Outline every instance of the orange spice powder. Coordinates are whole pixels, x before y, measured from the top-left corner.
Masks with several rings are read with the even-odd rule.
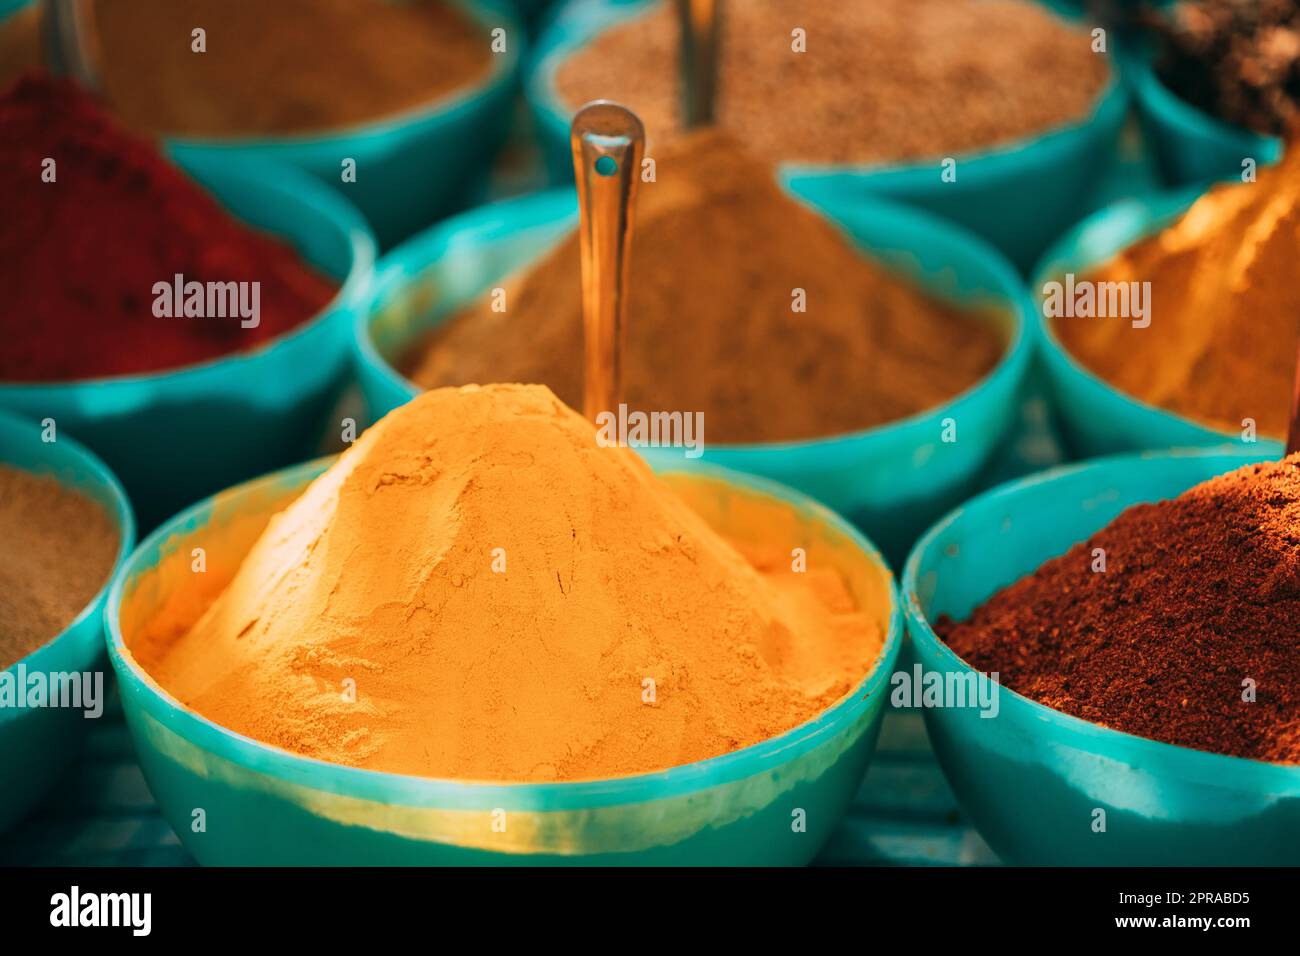
[[[540,385],[434,389],[386,416],[268,525],[225,590],[196,621],[175,619],[185,602],[165,603],[148,630],[180,636],[132,641],[132,650],[159,683],[185,704],[228,728],[297,753],[363,768],[433,777],[505,781],[576,780],[649,772],[718,755],[780,734],[824,711],[860,682],[880,653],[888,615],[888,590],[878,587],[879,606],[858,606],[842,574],[810,548],[807,572],[791,571],[791,549],[806,542],[777,540],[731,545],[632,452],[598,445],[594,428]]]

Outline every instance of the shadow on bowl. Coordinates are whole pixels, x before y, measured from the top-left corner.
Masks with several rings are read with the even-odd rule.
[[[245,478],[316,453],[327,416],[346,371],[355,303],[371,273],[376,249],[368,227],[352,207],[318,182],[292,169],[254,164],[226,168],[220,161],[191,158],[180,164],[236,217],[291,242],[306,261],[342,284],[337,294],[321,313],[281,336],[254,348],[193,365],[143,374],[50,383],[0,383],[0,407],[37,419],[49,418],[102,456],[128,490],[142,527],[146,529],[195,500]]]
[[[900,564],[917,534],[970,493],[981,469],[1015,421],[1019,392],[1033,349],[1028,297],[1014,270],[993,250],[958,227],[902,205],[876,198],[833,213],[821,209],[861,250],[940,297],[963,303],[996,307],[1008,347],[998,365],[983,381],[939,407],[872,429],[807,441],[737,445],[706,444],[702,459],[727,468],[768,477],[810,495],[857,523],[894,563]],[[408,349],[431,329],[514,270],[536,259],[576,225],[576,201],[571,190],[559,190],[486,206],[436,226],[383,257],[357,319],[355,343],[360,382],[372,414],[376,418],[413,397],[419,389],[396,371]],[[947,421],[954,423],[958,441],[943,440]]]
[[[1128,110],[1128,93],[1116,70],[1087,120],[1028,139],[957,157],[957,181],[942,181],[942,158],[893,164],[850,166],[782,164],[782,177],[790,190],[828,209],[847,211],[879,194],[912,204],[963,226],[992,243],[1022,271],[1031,267],[1046,246],[1083,212],[1096,170],[1110,161]],[[556,75],[562,63],[590,41],[613,26],[640,15],[660,0],[588,0],[565,9],[539,40],[525,88],[554,183],[573,180],[568,127],[574,111],[563,102],[556,87]],[[1072,16],[1070,9],[1048,2],[1059,15]]]
[[[85,708],[0,706],[0,764],[3,768],[4,785],[0,787],[0,834],[7,830],[31,810],[78,756],[85,738],[94,725]],[[122,566],[135,542],[135,523],[125,491],[105,464],[76,442],[62,435],[52,442],[43,441],[41,423],[0,414],[0,464],[51,477],[100,504],[110,516],[120,538],[113,572]],[[67,628],[47,643],[1,672],[0,679],[17,691],[24,679],[43,674],[48,687],[55,681],[97,672],[104,678],[104,639],[103,614],[113,573]],[[111,686],[105,677],[97,704],[101,711]]]
[[[1000,687],[998,712],[990,720],[973,708],[927,708],[924,715],[937,756],[961,804],[991,847],[1007,862],[1038,865],[1293,865],[1300,861],[1300,768],[1210,753],[1153,741],[1084,721]],[[944,613],[959,620],[996,593],[1109,523],[1129,505],[1170,498],[1211,477],[1269,456],[1215,450],[1191,451],[1112,458],[1053,470],[985,492],[942,520],[921,539],[907,561],[902,588],[912,649],[924,671],[968,677],[974,673],[934,632],[930,623]],[[1096,810],[1105,810],[1105,832],[1095,832]]]
[[[1232,442],[1275,458],[1282,456],[1281,442],[1264,437],[1251,444],[1242,441],[1242,432],[1221,432],[1123,393],[1083,365],[1061,342],[1042,308],[1033,309],[1041,366],[1045,371],[1054,411],[1061,426],[1059,433],[1073,456],[1084,457],[1152,449],[1216,446]],[[1202,194],[1201,186],[1180,191],[1122,200],[1090,216],[1067,233],[1051,248],[1035,271],[1031,289],[1038,296],[1046,283],[1070,273],[1083,277],[1138,240],[1154,234],[1175,222]]]
[[[330,463],[325,459],[266,476],[192,507],[153,533],[133,554],[114,583],[107,612],[109,647],[130,732],[151,790],[187,849],[203,864],[386,865],[471,864],[802,864],[810,861],[833,831],[857,790],[874,748],[902,636],[902,620],[892,576],[871,544],[842,520],[814,502],[767,482],[708,468],[683,471],[669,461],[656,465],[714,529],[741,537],[770,531],[770,526],[749,520],[756,507],[818,550],[839,570],[860,606],[877,608],[885,644],[875,665],[851,693],[815,719],[772,739],[725,755],[656,773],[597,781],[541,784],[499,784],[423,778],[364,770],[302,757],[232,732],[183,707],[143,670],[130,650],[162,601],[193,610],[195,618],[223,588],[268,520]],[[190,573],[191,548],[206,548],[207,574]],[[806,833],[791,826],[792,813],[805,811]],[[195,827],[194,809],[202,807],[206,830]],[[503,832],[492,825],[502,812],[508,824]]]

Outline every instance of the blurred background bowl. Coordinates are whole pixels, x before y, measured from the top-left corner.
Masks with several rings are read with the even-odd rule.
[[[195,506],[155,531],[132,556],[114,583],[107,614],[110,653],[132,737],[150,788],[186,848],[203,864],[634,864],[802,864],[810,861],[834,829],[860,784],[875,745],[886,698],[886,686],[902,640],[902,620],[892,576],[871,544],[827,509],[777,485],[704,467],[683,472],[671,462],[658,462],[675,488],[718,531],[747,539],[773,531],[730,517],[740,502],[762,508],[834,563],[862,608],[877,608],[881,632],[887,635],[880,658],[851,694],[816,718],[775,738],[718,757],[651,774],[586,782],[539,784],[489,784],[380,773],[304,758],[232,732],[182,707],[143,670],[131,654],[132,642],[163,600],[193,601],[196,613],[221,590],[272,514],[293,499],[330,461],[316,461],[258,479]],[[207,549],[209,574],[188,573],[192,547]],[[795,809],[806,810],[807,832],[795,832],[790,820]],[[210,829],[195,833],[193,808],[204,807]],[[492,832],[493,812],[507,813],[506,832]]]
[[[1085,367],[1061,342],[1040,306],[1033,309],[1037,341],[1060,437],[1075,457],[1089,457],[1127,451],[1217,445],[1241,440],[1243,432],[1221,432],[1170,411],[1146,403],[1123,392]],[[1202,193],[1200,186],[1189,189],[1121,200],[1091,215],[1064,235],[1048,252],[1036,270],[1031,290],[1041,304],[1041,290],[1047,282],[1062,279],[1068,272],[1083,277],[1138,240],[1157,233],[1176,221]],[[1252,447],[1275,458],[1282,456],[1281,442],[1262,437]]]
[[[502,0],[449,0],[472,16],[486,31],[503,26],[507,35],[506,53],[494,54],[487,78],[426,105],[364,125],[318,134],[220,139],[169,138],[168,143],[179,160],[199,157],[220,163],[267,160],[291,165],[312,174],[344,196],[360,210],[384,248],[443,216],[486,199],[492,161],[507,134],[512,116],[512,100],[525,37],[512,5]],[[341,160],[355,158],[358,172],[355,183],[341,182]]]
[[[1075,718],[1000,687],[998,716],[984,719],[975,708],[926,708],[924,714],[934,750],[963,808],[990,846],[1008,863],[1042,865],[1294,865],[1300,862],[1300,768],[1204,752],[1145,739]],[[931,623],[944,613],[959,621],[997,592],[1103,527],[1130,505],[1174,497],[1194,484],[1270,455],[1211,450],[1110,458],[1053,470],[985,492],[942,520],[917,543],[904,571],[903,594],[913,652],[926,672],[969,674],[973,670],[934,634]],[[1105,833],[1093,832],[1094,810],[1105,809]]]
[[[982,469],[1015,422],[1020,389],[1033,349],[1032,307],[1017,273],[994,250],[959,227],[886,199],[872,198],[836,211],[821,209],[866,254],[938,296],[965,304],[998,307],[1008,348],[992,372],[972,388],[936,408],[871,429],[806,441],[736,445],[705,442],[703,459],[727,468],[764,476],[805,492],[857,523],[891,560],[900,564],[914,538],[936,518],[970,493]],[[559,190],[489,205],[437,225],[384,256],[358,315],[356,331],[357,372],[372,415],[376,418],[419,393],[396,369],[407,350],[431,329],[514,270],[536,259],[576,225],[576,201],[571,190]],[[946,420],[956,422],[957,441],[941,441]]]
[[[1279,138],[1260,135],[1250,130],[1233,126],[1214,117],[1176,95],[1161,81],[1154,67],[1154,51],[1146,43],[1128,59],[1129,81],[1133,89],[1143,129],[1156,155],[1161,171],[1171,185],[1204,184],[1216,180],[1241,176],[1245,158],[1254,159],[1259,167],[1277,162],[1282,155],[1282,143]]]
[[[121,567],[135,544],[135,524],[125,491],[103,462],[61,431],[54,442],[44,442],[40,423],[0,414],[0,464],[50,477],[105,507],[120,538],[114,567],[90,602],[60,635],[6,669],[15,683],[20,664],[28,674],[78,674],[104,670],[104,642],[103,613],[113,573]],[[0,834],[22,819],[37,803],[75,759],[94,722],[80,710],[64,708],[0,708],[0,761],[4,782],[0,789]],[[105,675],[103,685],[106,698],[112,685]]]
[[[0,384],[0,407],[36,419],[54,418],[61,433],[73,435],[103,457],[128,490],[144,529],[186,505],[234,482],[316,453],[326,426],[326,417],[348,366],[354,305],[370,274],[375,254],[374,239],[360,215],[340,196],[297,170],[251,163],[228,166],[215,158],[190,157],[180,164],[237,218],[290,242],[305,261],[340,283],[340,290],[322,312],[285,334],[254,348],[193,365],[150,373],[61,382]]]
[[[1024,140],[957,157],[957,180],[944,183],[940,175],[940,157],[925,161],[855,166],[782,164],[783,177],[791,189],[825,207],[846,211],[878,194],[916,205],[960,224],[989,241],[1022,270],[1028,270],[1051,240],[1085,211],[1093,177],[1111,158],[1128,110],[1128,93],[1116,70],[1086,121]],[[558,183],[573,179],[568,127],[574,111],[560,98],[555,81],[559,65],[610,27],[640,15],[660,0],[584,0],[564,8],[539,40],[525,86],[552,179]],[[1071,16],[1072,10],[1058,3],[1046,4],[1060,15]]]
[[[483,201],[487,196],[492,163],[509,132],[527,35],[519,17],[520,7],[539,14],[545,10],[546,0],[444,0],[461,9],[481,27],[485,45],[493,28],[506,30],[506,51],[492,54],[487,74],[468,85],[415,107],[346,127],[305,133],[232,136],[168,136],[163,138],[173,156],[186,165],[192,160],[214,167],[242,162],[283,164],[307,172],[338,192],[363,213],[381,245],[388,246],[443,216]],[[28,4],[22,0],[0,0],[0,20]],[[356,161],[356,181],[344,183],[341,177],[343,159]],[[351,77],[339,76],[339,82],[349,82]]]

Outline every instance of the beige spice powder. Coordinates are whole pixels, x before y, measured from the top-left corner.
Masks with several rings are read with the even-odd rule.
[[[96,502],[51,478],[0,464],[0,668],[6,668],[44,645],[71,624],[107,581],[113,568],[120,541],[119,532],[106,510]]]
[[[1093,53],[1091,33],[1025,0],[747,0],[725,4],[717,121],[760,155],[777,162],[865,164],[936,158],[986,149],[1085,120],[1111,78],[1108,55]],[[652,140],[679,130],[678,54],[679,34],[673,4],[661,3],[648,13],[606,31],[560,66],[555,79],[561,99],[573,108],[597,97],[616,100],[638,111]],[[805,31],[806,52],[792,50],[794,29]]]

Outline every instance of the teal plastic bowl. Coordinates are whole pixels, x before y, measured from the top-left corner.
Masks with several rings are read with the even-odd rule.
[[[325,419],[348,365],[354,308],[374,265],[375,243],[363,220],[347,202],[309,177],[289,168],[252,164],[227,167],[217,160],[191,157],[181,164],[238,218],[291,242],[308,262],[342,284],[338,294],[320,314],[291,331],[256,348],[173,370],[66,382],[0,384],[0,407],[37,419],[53,418],[59,429],[86,443],[109,464],[129,491],[142,526],[147,528],[186,505],[229,484],[316,453],[325,428]]]
[[[1203,184],[1216,180],[1242,176],[1244,158],[1253,158],[1260,167],[1277,162],[1282,154],[1281,138],[1265,136],[1223,122],[1177,96],[1160,80],[1153,66],[1154,53],[1147,43],[1129,61],[1131,83],[1145,134],[1153,147],[1162,172],[1172,185]]]
[[[1300,863],[1300,767],[1225,756],[1148,740],[1072,717],[1001,687],[999,714],[990,720],[972,708],[928,708],[924,715],[935,752],[962,806],[993,850],[1010,863],[1045,865],[1249,865]],[[943,613],[961,620],[995,593],[1103,527],[1130,505],[1170,498],[1208,478],[1268,457],[1213,449],[1110,458],[1048,471],[983,494],[946,517],[925,535],[906,562],[903,584],[909,634],[916,659],[927,672],[968,674],[973,670],[936,637],[930,622]],[[1105,810],[1105,833],[1093,832],[1095,810]]]
[[[956,222],[991,242],[1022,270],[1027,270],[1052,240],[1084,211],[1089,184],[1113,152],[1128,109],[1128,93],[1114,68],[1112,80],[1085,122],[978,153],[957,156],[957,180],[950,183],[941,182],[939,160],[883,165],[839,166],[784,165],[781,173],[790,189],[825,207],[848,210],[878,194],[904,201]],[[524,84],[553,180],[568,182],[573,178],[568,128],[573,112],[558,95],[555,79],[559,66],[579,49],[612,26],[641,14],[659,0],[584,0],[564,9],[538,41],[534,66]],[[1071,11],[1059,4],[1048,4],[1067,17]]]
[[[290,501],[330,462],[318,461],[264,477],[194,506],[154,532],[133,554],[114,583],[107,613],[109,649],[130,731],[151,791],[188,850],[203,864],[400,865],[496,864],[804,864],[827,840],[856,792],[875,745],[903,627],[892,576],[873,546],[840,518],[798,494],[758,480],[705,468],[671,476],[710,523],[729,529],[730,511],[746,500],[790,505],[780,511],[838,566],[863,607],[874,593],[886,639],[879,661],[851,694],[820,716],[778,737],[719,757],[651,774],[588,782],[541,784],[492,784],[423,778],[357,769],[301,757],[234,733],[180,706],[139,666],[128,647],[162,600],[199,610],[221,589],[271,515]],[[189,574],[190,550],[199,545],[207,550],[209,575]],[[493,832],[493,813],[506,812],[505,832]],[[806,833],[791,826],[798,809],[805,811]],[[195,808],[203,808],[206,830],[195,830]],[[681,471],[673,462],[659,462],[661,471]]]
[[[512,5],[498,0],[452,0],[488,30],[502,26],[507,32],[507,51],[493,56],[491,70],[484,80],[432,103],[369,123],[326,133],[221,139],[173,138],[168,141],[178,159],[197,157],[225,164],[241,160],[270,161],[292,165],[317,177],[358,207],[385,248],[453,211],[476,204],[486,195],[491,163],[509,128],[511,108],[525,37]],[[356,182],[341,182],[342,159],[353,158],[357,165]]]
[[[816,440],[742,445],[705,445],[703,459],[727,468],[765,476],[804,492],[858,523],[890,559],[900,564],[914,538],[935,519],[970,493],[977,476],[1015,419],[1018,396],[1033,349],[1028,296],[1015,271],[994,250],[959,228],[906,206],[877,198],[833,210],[821,209],[865,252],[945,298],[1005,306],[1009,345],[1001,361],[986,379],[946,404],[880,427]],[[356,343],[359,380],[374,418],[413,397],[419,389],[393,368],[408,347],[458,308],[538,256],[576,225],[576,201],[571,190],[559,190],[486,206],[436,226],[383,257],[357,322]],[[941,441],[945,419],[957,422],[957,442]]]
[[[82,743],[95,722],[81,711],[64,708],[24,708],[0,706],[0,765],[3,769],[3,784],[0,788],[0,834],[6,831],[31,811],[79,754]],[[135,522],[124,490],[105,464],[72,439],[60,434],[54,442],[43,442],[41,423],[0,414],[0,464],[52,477],[102,505],[111,517],[120,539],[114,570],[121,566],[135,543]],[[37,673],[51,675],[102,672],[104,643],[103,614],[112,575],[70,625],[54,639],[6,669],[7,680],[20,684],[20,667],[27,677]],[[103,697],[111,692],[112,683],[103,676]]]
[[[1063,441],[1078,458],[1125,452],[1183,447],[1208,447],[1236,441],[1245,451],[1256,450],[1276,458],[1282,456],[1282,442],[1262,437],[1254,444],[1242,443],[1242,432],[1221,432],[1123,393],[1085,367],[1062,344],[1039,306],[1033,310],[1041,359]],[[1035,270],[1033,288],[1040,301],[1044,285],[1069,273],[1082,277],[1133,243],[1174,223],[1201,194],[1200,188],[1122,200],[1090,216],[1060,239]]]

